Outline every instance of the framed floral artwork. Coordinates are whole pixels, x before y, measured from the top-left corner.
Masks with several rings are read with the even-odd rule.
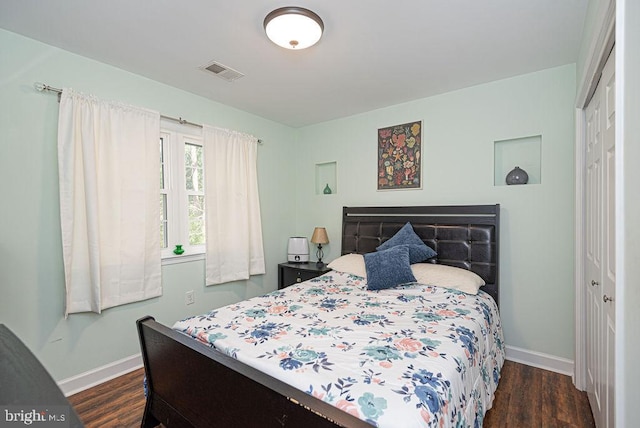
[[[421,148],[422,122],[418,121],[378,129],[378,190],[409,189],[421,189]]]

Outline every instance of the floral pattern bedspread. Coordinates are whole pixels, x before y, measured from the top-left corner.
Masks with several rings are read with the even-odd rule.
[[[239,360],[362,419],[373,425],[383,427],[481,427],[485,412],[490,408],[504,359],[503,335],[497,308],[493,300],[482,291],[476,296],[448,289],[416,284],[378,291],[367,291],[363,278],[333,271],[320,277],[280,290],[177,322],[173,327]]]

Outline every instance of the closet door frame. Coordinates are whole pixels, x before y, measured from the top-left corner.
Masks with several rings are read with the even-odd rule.
[[[586,295],[584,287],[586,279],[584,257],[586,249],[586,243],[584,238],[586,214],[585,182],[586,176],[585,166],[586,162],[585,146],[587,137],[586,132],[586,115],[585,110],[595,91],[602,71],[610,52],[615,43],[615,25],[616,5],[615,0],[609,0],[606,10],[598,26],[600,28],[597,38],[593,44],[586,61],[582,80],[578,82],[578,91],[576,99],[575,122],[576,129],[575,156],[575,267],[574,275],[575,279],[575,350],[573,382],[577,389],[585,391],[587,385],[586,368]]]

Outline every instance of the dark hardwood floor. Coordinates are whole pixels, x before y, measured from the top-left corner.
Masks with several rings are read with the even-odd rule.
[[[575,389],[570,377],[520,364],[507,361],[502,369],[501,378],[492,408],[486,415],[483,428],[503,427],[527,428],[532,427],[548,428],[559,427],[595,427],[586,394]],[[87,428],[100,427],[139,427],[144,407],[144,398],[142,384],[144,372],[140,369],[69,397],[70,401]]]
[[[140,427],[145,403],[143,386],[144,370],[140,369],[68,397],[68,399],[87,428],[96,427],[115,427],[119,428],[130,427]]]
[[[506,361],[501,372],[501,376],[492,409],[486,414],[483,427],[539,427],[543,428],[564,427],[595,427],[586,392],[577,391],[572,382],[571,377],[521,364]]]

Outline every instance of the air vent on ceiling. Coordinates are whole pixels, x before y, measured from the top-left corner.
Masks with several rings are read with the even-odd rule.
[[[202,67],[203,70],[210,72],[219,77],[227,81],[231,82],[240,78],[245,75],[233,69],[217,62],[213,62],[208,65]]]

